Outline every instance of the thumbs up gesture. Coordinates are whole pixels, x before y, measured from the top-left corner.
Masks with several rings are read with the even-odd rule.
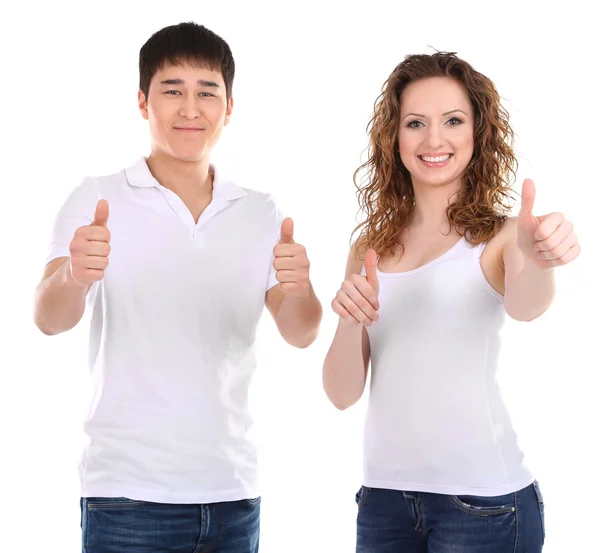
[[[281,290],[287,295],[298,297],[308,297],[310,293],[309,269],[310,265],[305,248],[301,245],[294,242],[293,237],[293,222],[291,218],[286,218],[282,223],[279,243],[274,247],[274,259],[273,266],[276,271],[276,277],[280,285]]]
[[[379,318],[378,312],[379,306],[379,284],[377,274],[377,258],[375,250],[369,249],[365,255],[364,264],[366,275],[352,274],[342,285],[331,304],[335,313],[345,320],[359,324],[369,326]]]
[[[577,238],[573,231],[573,224],[565,218],[562,213],[553,213],[541,216],[535,216],[533,212],[535,196],[535,187],[532,180],[526,179],[523,184],[522,193],[522,202],[517,221],[518,228],[517,237],[517,244],[524,256],[542,270],[550,269],[560,265],[564,265],[574,260],[580,254],[581,248]]]
[[[86,286],[102,279],[108,264],[108,256],[110,252],[110,233],[108,229],[109,207],[106,200],[100,200],[97,204],[93,221],[89,226],[84,226],[77,229],[70,244],[70,262],[72,278],[82,286]]]

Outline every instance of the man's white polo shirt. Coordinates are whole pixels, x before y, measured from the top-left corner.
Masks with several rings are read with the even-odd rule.
[[[143,157],[134,166],[114,175],[87,179],[73,191],[57,215],[47,261],[69,255],[69,245],[77,228],[91,223],[98,199],[107,199],[110,211],[111,252],[104,279],[92,287],[87,300],[92,309],[90,336],[90,367],[93,384],[93,397],[84,429],[89,438],[80,466],[83,497],[123,497],[163,503],[206,503],[258,497],[257,456],[252,434],[253,423],[248,408],[248,387],[255,368],[254,342],[257,324],[263,312],[266,291],[277,283],[272,269],[273,249],[279,238],[281,217],[271,196],[239,187],[215,174],[212,200],[196,224],[181,198],[155,181]]]

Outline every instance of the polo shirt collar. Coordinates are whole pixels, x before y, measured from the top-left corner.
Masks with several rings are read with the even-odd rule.
[[[131,186],[150,188],[150,187],[163,188],[151,173],[147,164],[147,158],[141,157],[130,167],[125,170],[126,179]],[[213,192],[227,201],[232,201],[244,196],[248,193],[229,180],[222,177],[220,172],[214,165],[210,165],[210,170],[213,174]]]

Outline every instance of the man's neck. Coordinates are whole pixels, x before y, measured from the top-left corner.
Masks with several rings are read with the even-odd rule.
[[[213,177],[208,158],[197,161],[191,162],[182,161],[170,156],[160,153],[153,153],[148,158],[147,163],[150,171],[154,178],[164,187],[171,190],[181,197],[194,197],[198,198],[212,196],[213,181]]]

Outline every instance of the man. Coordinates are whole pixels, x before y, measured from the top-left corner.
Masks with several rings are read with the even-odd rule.
[[[42,332],[51,336],[71,329],[83,318],[86,302],[92,307],[90,355],[94,392],[85,430],[90,439],[81,462],[83,552],[94,553],[157,551],[236,553],[258,552],[260,497],[257,482],[256,447],[250,435],[252,421],[248,411],[248,388],[255,366],[253,347],[257,324],[265,304],[285,341],[297,347],[307,347],[315,340],[323,311],[309,281],[309,262],[304,248],[293,241],[293,222],[282,218],[269,195],[242,188],[224,178],[210,162],[210,154],[231,116],[234,61],[228,44],[208,29],[193,23],[183,23],[157,31],[140,50],[139,109],[148,122],[152,141],[151,154],[118,174],[85,180],[69,197],[57,216],[43,278],[36,291],[35,322]]]

